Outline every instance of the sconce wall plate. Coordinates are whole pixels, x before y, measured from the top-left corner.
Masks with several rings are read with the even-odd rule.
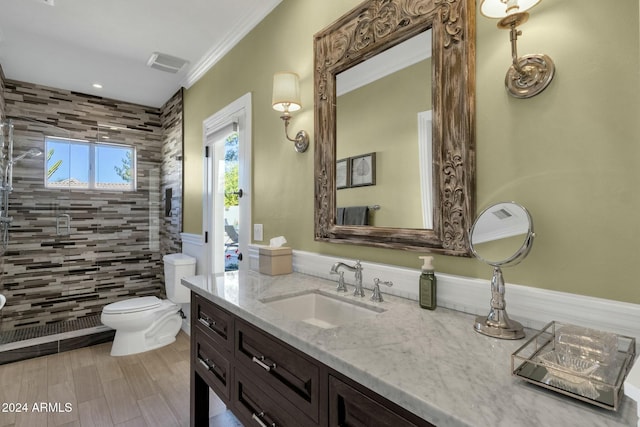
[[[517,58],[519,70],[513,65],[509,68],[505,77],[505,84],[506,88],[511,95],[517,98],[529,98],[534,96],[543,91],[549,84],[553,78],[555,73],[555,65],[551,58],[545,54],[531,54]]]
[[[306,151],[309,145],[309,137],[307,132],[303,130],[299,130],[294,139],[287,138],[294,142],[294,148],[298,153],[302,153]]]

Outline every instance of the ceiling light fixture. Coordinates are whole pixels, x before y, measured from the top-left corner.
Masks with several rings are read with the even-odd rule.
[[[92,86],[97,89],[101,89],[104,87],[101,84],[97,83],[93,83]]]

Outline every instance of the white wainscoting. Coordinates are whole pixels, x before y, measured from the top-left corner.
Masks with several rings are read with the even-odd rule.
[[[207,270],[204,267],[206,260],[206,255],[204,249],[204,238],[202,235],[186,233],[181,233],[182,251],[185,254],[196,258],[196,274],[198,275]],[[190,334],[190,323],[189,319],[190,313],[190,303],[185,304],[181,304],[183,311],[187,317],[187,319],[183,319],[182,328],[189,336]]]

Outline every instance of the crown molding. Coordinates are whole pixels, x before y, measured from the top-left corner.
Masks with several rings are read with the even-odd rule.
[[[189,70],[181,83],[182,86],[188,89],[194,84],[210,69],[220,60],[273,10],[279,5],[282,0],[264,0],[264,8],[250,10],[247,16],[240,20],[239,25],[228,32],[227,36],[214,46],[192,67]]]

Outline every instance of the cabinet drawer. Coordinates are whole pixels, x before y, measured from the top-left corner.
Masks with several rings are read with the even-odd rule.
[[[361,391],[330,375],[329,380],[329,427],[341,426],[358,427],[368,427],[372,426],[383,427],[428,427],[433,425],[425,421],[390,402],[383,402],[383,398],[370,391]]]
[[[309,427],[318,425],[307,419],[307,418],[287,401],[283,401],[282,397],[272,391],[270,387],[258,381],[251,381],[241,370],[236,368],[234,394],[232,401],[235,415],[247,426]]]
[[[201,330],[205,332],[219,347],[232,352],[233,326],[233,320],[230,314],[215,305],[199,295],[192,293],[192,325],[199,326]]]
[[[224,352],[220,353],[209,342],[209,338],[198,328],[194,328],[195,335],[193,357],[192,363],[194,368],[213,390],[222,397],[226,398],[226,402],[230,397],[230,387],[231,383],[230,372],[231,369],[230,362],[227,357],[228,353]]]
[[[235,358],[252,374],[274,388],[280,394],[314,421],[318,423],[319,411],[319,367],[314,361],[281,341],[271,338],[245,322],[236,320],[236,337]]]

